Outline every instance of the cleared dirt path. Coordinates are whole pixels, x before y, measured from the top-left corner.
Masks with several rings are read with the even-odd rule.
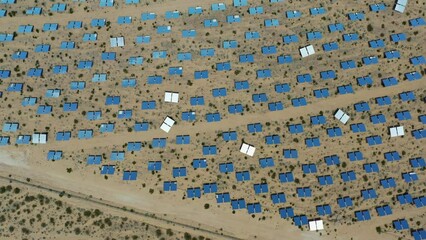
[[[57,148],[65,150],[74,150],[115,145],[122,145],[130,141],[151,141],[153,138],[164,137],[174,138],[174,136],[181,134],[196,133],[204,132],[209,133],[217,131],[222,131],[235,128],[239,126],[244,126],[250,123],[273,121],[286,121],[291,118],[296,119],[302,116],[317,114],[321,111],[333,111],[339,108],[350,106],[358,102],[369,99],[387,95],[392,96],[405,91],[426,88],[426,81],[421,80],[410,82],[406,81],[402,82],[396,87],[365,89],[359,91],[355,94],[339,95],[310,104],[305,107],[296,108],[291,106],[281,111],[262,113],[245,113],[244,116],[236,115],[232,115],[219,122],[208,123],[204,120],[204,116],[197,116],[198,119],[202,119],[202,122],[198,121],[194,124],[181,121],[177,121],[177,123],[168,134],[159,129],[159,126],[151,126],[157,129],[146,132],[124,132],[107,135],[98,136],[91,139],[82,141],[75,138],[67,142],[62,142],[52,141],[48,143],[49,148]],[[333,117],[331,114],[326,116],[328,119]],[[83,146],[81,143],[85,143]]]

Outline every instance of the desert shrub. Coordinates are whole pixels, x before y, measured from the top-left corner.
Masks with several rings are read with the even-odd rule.
[[[192,238],[191,234],[190,234],[186,232],[184,234],[184,239],[187,240],[191,240]]]
[[[83,216],[90,217],[91,215],[91,211],[89,210],[85,210],[83,214],[85,215]]]
[[[73,213],[72,212],[72,209],[69,207],[66,208],[66,213],[69,214]]]

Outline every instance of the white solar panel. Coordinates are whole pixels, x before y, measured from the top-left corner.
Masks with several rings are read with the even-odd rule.
[[[391,137],[395,137],[398,136],[397,131],[395,126],[394,128],[390,128],[390,133]]]
[[[404,134],[404,127],[403,126],[399,126],[398,128],[397,126],[397,130],[398,136],[403,136]]]
[[[179,93],[169,92],[165,92],[165,94],[164,101],[167,102],[178,103],[179,99]]]
[[[174,125],[175,121],[169,117],[166,117],[165,121],[164,119],[164,123],[170,126],[171,127]]]
[[[397,2],[394,9],[396,11],[402,13],[405,11],[406,6],[408,2],[408,0],[397,0]]]
[[[167,133],[170,131],[171,127],[164,123],[160,126],[160,130],[161,129]]]
[[[300,53],[302,57],[302,58],[315,54],[315,51],[313,45],[309,45],[304,47],[303,47],[299,49]]]
[[[306,47],[307,51],[309,55],[315,54],[315,51],[312,45],[310,45]]]
[[[255,147],[251,146],[249,146],[248,151],[246,153],[247,155],[252,156],[254,155],[255,151]]]
[[[307,49],[305,47],[300,49],[300,53],[302,57],[303,58],[309,56]]]
[[[171,128],[175,123],[175,121],[171,118],[167,116],[161,125],[160,128],[161,129],[167,133],[171,130]]]
[[[348,115],[340,109],[338,109],[338,110],[335,114],[335,118],[342,122],[344,124],[346,124],[350,118],[349,115]]]
[[[110,38],[110,46],[113,47],[123,47],[125,45],[124,42],[124,37],[112,37],[114,38]]]
[[[317,229],[316,222],[314,221],[310,221],[309,223],[309,227],[310,231],[316,231]]]
[[[391,137],[393,137],[404,136],[405,132],[404,134],[404,127],[402,126],[396,126],[398,127],[393,127],[389,128],[390,133]]]
[[[397,4],[396,3],[395,8],[394,10],[400,13],[403,13],[405,10],[405,6],[404,6]]]
[[[40,134],[39,141],[40,144],[46,144],[47,142],[47,138],[46,134]]]
[[[339,121],[341,119],[344,114],[344,112],[343,111],[339,109],[336,113],[335,115],[335,119],[336,117]]]
[[[46,144],[47,142],[47,134],[43,133],[34,133],[32,136],[32,143],[37,144]]]
[[[110,38],[110,46],[113,47],[117,47],[117,38]]]
[[[246,154],[248,150],[249,146],[248,144],[244,143],[243,143],[240,148],[240,152]]]
[[[255,152],[255,147],[251,145],[244,143],[243,142],[240,148],[240,152],[246,154],[250,156],[253,156]]]
[[[317,220],[316,223],[317,230],[323,230],[324,229],[323,220]]]
[[[249,145],[245,143],[243,143],[240,148],[240,152],[245,153],[247,152]]]
[[[172,98],[172,93],[170,92],[165,92],[165,94],[164,101],[167,102],[171,102]]]
[[[179,94],[175,93],[174,94],[173,92],[171,101],[174,103],[178,103],[179,99]]]
[[[119,47],[123,47],[125,45],[124,41],[124,37],[118,37],[117,40],[117,44]]]
[[[344,114],[340,120],[343,124],[346,124],[350,118],[347,114]]]
[[[309,221],[309,227],[310,231],[324,230],[322,229],[324,229],[323,220],[312,220],[314,221]]]

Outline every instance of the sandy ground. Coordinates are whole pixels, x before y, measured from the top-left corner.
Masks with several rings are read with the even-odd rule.
[[[8,11],[17,10],[15,18],[0,18],[0,32],[15,32],[20,24],[32,24],[39,30],[47,22],[56,22],[63,26],[72,20],[82,20],[86,25],[83,29],[70,31],[62,28],[56,32],[46,33],[19,34],[13,44],[1,44],[0,49],[6,52],[0,69],[21,68],[2,82],[1,114],[2,122],[16,121],[21,123],[20,134],[30,134],[35,131],[48,131],[51,139],[47,145],[16,146],[12,145],[0,149],[0,175],[24,180],[29,177],[32,182],[55,189],[80,193],[120,206],[158,215],[163,218],[243,239],[388,239],[409,238],[409,232],[398,233],[389,227],[392,220],[399,218],[408,218],[412,229],[425,227],[425,208],[417,209],[412,206],[400,206],[393,198],[396,192],[408,191],[415,196],[424,195],[426,178],[423,170],[416,171],[420,179],[418,185],[406,184],[401,180],[401,173],[412,171],[407,159],[425,156],[425,140],[412,140],[411,130],[424,128],[417,117],[425,113],[425,104],[420,101],[426,94],[425,76],[419,81],[408,82],[402,75],[408,71],[424,72],[424,68],[410,65],[407,58],[425,54],[423,43],[426,39],[425,28],[410,28],[406,22],[410,18],[424,15],[424,3],[411,1],[406,14],[396,14],[389,8],[383,13],[370,13],[366,1],[320,1],[308,3],[301,1],[286,2],[275,5],[265,4],[265,15],[249,16],[246,8],[234,9],[229,1],[224,1],[229,7],[224,13],[207,11],[201,16],[185,16],[173,21],[163,20],[163,13],[168,10],[179,10],[185,12],[189,6],[194,6],[194,1],[181,0],[176,1],[160,1],[148,5],[128,6],[119,4],[112,8],[101,9],[94,2],[68,5],[75,13],[69,13],[38,16],[24,16],[21,12],[30,6],[23,1],[15,6],[5,6]],[[218,182],[219,192],[231,192],[233,198],[244,197],[247,202],[260,202],[264,211],[253,218],[245,211],[232,212],[229,205],[217,205],[214,195],[203,195],[201,199],[185,199],[185,188],[200,186],[207,182]],[[310,218],[317,217],[315,205],[329,203],[336,213],[324,219],[327,231],[319,233],[298,230],[290,220],[282,220],[277,212],[280,207],[293,206],[298,215],[304,213]],[[99,175],[99,166],[86,166],[86,157],[90,154],[108,154],[113,150],[125,150],[125,143],[138,140],[145,144],[142,152],[126,153],[126,161],[112,163],[107,156],[102,164],[117,164],[116,174],[106,179]],[[39,103],[54,105],[53,115],[35,116],[36,108],[8,107],[20,102],[24,96],[42,96]],[[23,81],[20,75],[37,65],[45,69],[44,79],[25,79],[24,94],[4,92],[9,83]],[[342,126],[331,117],[337,108],[342,108],[352,116],[351,123],[364,122],[367,126],[367,133],[353,134],[348,125]],[[289,201],[277,207],[271,204],[269,194],[257,196],[253,195],[253,183],[268,181],[270,193],[285,192]],[[178,121],[169,134],[164,133],[158,127],[166,114],[180,120],[180,113],[189,110],[197,111],[197,119],[194,123]],[[403,122],[407,137],[390,139],[386,127],[399,124],[393,114],[403,110],[410,110],[414,119]],[[298,54],[298,47],[311,43],[304,38],[307,31],[322,30],[324,38],[313,43],[318,53],[313,57],[301,59]],[[58,131],[71,130],[76,136],[78,129],[94,129],[95,135],[93,139],[81,141],[75,138],[67,142],[55,142],[53,136]],[[236,171],[251,170],[252,182],[236,183],[234,174],[219,174],[218,163],[234,161]],[[205,171],[191,169],[191,159],[202,157],[202,145],[217,145],[220,153],[216,156],[206,156],[210,166]],[[105,208],[105,210],[164,228],[200,235],[196,230]],[[188,176],[178,180],[179,190],[174,193],[162,193],[162,181],[173,180],[171,175],[172,167],[188,167]],[[380,64],[344,71],[339,68],[339,61],[354,60],[360,64],[362,56],[379,55]],[[343,21],[346,33],[359,32],[362,39],[355,43],[343,43],[340,33],[328,33],[327,24]],[[282,112],[268,112],[266,104],[253,104],[251,94],[264,92],[268,94],[269,102],[282,101],[286,107]],[[289,65],[276,65],[276,55],[268,56],[260,54],[260,46],[276,45],[280,54],[291,54],[295,61]],[[237,151],[242,139],[257,146],[255,158],[244,157]],[[356,199],[357,205],[349,209],[338,209],[335,198],[348,194]],[[352,222],[353,211],[370,208],[374,218],[368,222]],[[302,201],[294,195],[295,189],[302,186],[312,186],[315,198]],[[337,153],[348,166],[326,167],[322,157]],[[392,151],[405,152],[400,162],[382,164],[383,152]],[[181,97],[179,105],[163,103],[163,93],[169,90],[178,91]],[[281,184],[275,175],[292,170],[300,183]],[[373,201],[361,201],[359,191],[371,187],[377,190],[379,198]],[[374,206],[391,204],[394,214],[388,217],[380,218],[375,215]],[[378,162],[382,171],[375,175],[365,175],[361,165],[367,162]],[[379,186],[379,179],[393,177],[399,180],[397,189],[390,191]],[[357,182],[344,184],[340,180],[340,172],[350,170],[359,173]],[[109,36],[126,36],[126,48],[109,48]],[[150,131],[141,133],[129,132],[135,121],[150,121]],[[24,62],[11,62],[8,57],[17,50],[30,51],[30,57]],[[103,110],[102,121],[88,122],[81,111]],[[335,185],[320,188],[315,176],[326,174],[333,175]],[[310,126],[308,118],[321,112],[327,117],[327,124],[323,126]],[[120,109],[134,109],[133,120],[119,121],[113,115]],[[368,21],[347,22],[347,12],[365,11]],[[367,160],[360,162],[348,162],[345,152],[361,150]],[[163,171],[152,174],[146,170],[147,161],[163,160]],[[95,29],[88,26],[92,18],[105,18],[111,22],[110,27]],[[384,145],[372,147],[366,146],[365,137],[378,134],[384,138]],[[232,72],[218,72],[211,69],[215,62],[232,61]],[[99,134],[98,127],[103,122],[116,122],[116,131],[112,134]],[[136,170],[140,173],[136,182],[122,182],[121,178],[123,170]],[[325,128],[340,126],[346,134],[341,138],[327,138]],[[389,34],[405,32],[411,40],[400,44],[391,44]],[[224,142],[218,134],[232,129],[238,132],[238,142]],[[264,123],[264,133],[249,135],[245,125],[256,122]],[[308,17],[309,8],[321,5],[327,7],[327,15],[312,18]],[[167,149],[149,149],[150,140],[159,137],[167,138]],[[137,77],[138,87],[134,89],[123,89],[119,86],[122,78]],[[366,100],[371,106],[371,113],[355,113],[352,104]],[[69,90],[69,83],[77,79],[86,80],[87,90],[75,92]],[[307,149],[304,144],[304,138],[319,136],[322,144],[321,148]],[[409,103],[398,101],[398,92],[415,91],[417,100]],[[64,158],[57,162],[45,161],[48,150],[63,150]],[[339,40],[340,50],[329,53],[320,51],[321,44]],[[51,42],[52,52],[38,55],[32,52],[36,44]],[[58,99],[46,99],[43,92],[50,88],[62,88],[64,94]],[[227,105],[242,103],[246,109],[243,115],[232,115],[227,112]],[[276,168],[261,169],[258,162],[259,157],[274,157]],[[301,171],[301,164],[316,163],[320,174],[304,175]],[[368,75],[373,77],[374,83],[370,88],[357,86],[356,77]],[[282,159],[282,149],[298,148],[299,160]],[[215,58],[202,58],[198,56],[199,48],[215,47],[217,53]],[[104,107],[105,96],[119,95],[123,98],[119,106]],[[373,98],[386,95],[392,97],[393,105],[388,107],[378,107]],[[75,60],[94,60],[94,68],[86,71],[77,70]],[[100,62],[100,52],[117,51],[117,62]],[[335,94],[336,86],[352,84],[356,94],[340,95]],[[222,122],[208,123],[204,121],[204,114],[218,111],[222,114]],[[369,115],[385,113],[388,123],[377,125],[369,123]],[[295,33],[299,35],[300,44],[282,45],[282,36]],[[61,105],[66,102],[78,101],[80,105],[77,112],[63,113]],[[151,111],[140,111],[141,100],[156,100],[158,109]],[[272,69],[273,77],[269,79],[255,79],[255,70],[266,68]],[[337,79],[324,81],[319,79],[319,72],[329,69],[337,71]],[[302,10],[304,17],[295,21],[284,18],[285,10]],[[381,86],[380,79],[392,76],[399,78],[398,86],[386,88]],[[328,87],[332,96],[325,99],[315,99],[312,90]],[[234,81],[248,80],[251,87],[248,91],[232,91]],[[292,92],[285,94],[275,94],[274,85],[278,83],[290,83]],[[302,108],[291,107],[291,98],[305,96],[310,104]],[[279,145],[265,145],[264,137],[271,134],[279,134],[283,142]],[[298,84],[295,76],[310,72],[315,80],[312,84]],[[156,74],[165,76],[162,85],[146,85],[146,77]],[[302,123],[306,131],[302,134],[292,135],[288,132],[287,125]],[[97,43],[81,43],[82,34],[88,32],[98,32]],[[212,98],[211,89],[225,86],[228,90],[227,98]],[[175,135],[191,134],[191,145],[175,145]],[[60,41],[76,41],[78,48],[67,52],[59,50]],[[158,16],[155,22],[139,22],[141,12],[156,12]],[[378,50],[368,48],[368,40],[385,39],[386,48]],[[59,64],[68,64],[68,75],[53,75],[50,69]],[[137,35],[152,35],[152,44],[135,45],[133,41]],[[401,59],[387,60],[382,56],[384,51],[398,49],[402,55]],[[184,76],[167,76],[168,66],[184,66]],[[90,83],[92,73],[109,73],[106,83]],[[193,96],[205,96],[206,106],[191,107],[188,100]],[[252,64],[238,63],[238,55],[253,53],[257,62]],[[146,59],[142,66],[128,66],[127,59],[131,56],[142,56]],[[243,21],[240,25],[226,24],[226,15],[241,14]],[[262,39],[249,41],[243,39],[244,31],[260,31]],[[208,80],[193,81],[193,71],[210,70]],[[168,59],[151,60],[150,52],[168,49]],[[263,28],[263,19],[280,18],[281,27]],[[182,29],[197,29],[197,38],[188,40],[180,37]],[[203,19],[218,18],[221,28],[203,28]],[[159,25],[172,25],[173,32],[168,35],[157,35],[155,27]],[[223,40],[238,40],[240,48],[228,50],[221,48]],[[190,51],[194,60],[190,62],[176,61],[176,53]],[[133,16],[134,24],[118,26],[116,22],[117,16]],[[72,199],[71,203],[77,206],[96,207],[90,203]],[[216,1],[206,0],[195,4],[206,9]],[[376,226],[382,227],[384,234],[376,234]],[[261,1],[250,1],[251,6],[261,5]],[[375,29],[371,33],[366,30],[369,23]],[[204,235],[212,239],[221,238],[214,234]],[[8,134],[14,143],[17,133]],[[210,209],[204,209],[206,203],[210,204]],[[393,0],[385,3],[392,7]]]

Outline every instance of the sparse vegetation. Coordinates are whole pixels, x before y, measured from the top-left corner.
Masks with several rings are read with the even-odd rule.
[[[174,236],[183,239],[185,234],[179,232],[175,232],[171,229],[162,229],[137,220],[131,220],[126,217],[121,217],[103,213],[98,209],[86,209],[70,205],[52,197],[39,194],[31,194],[27,188],[15,187],[11,185],[0,186],[0,200],[3,211],[0,215],[0,222],[4,227],[0,228],[0,233],[2,237],[18,239],[25,239],[29,236],[41,236],[61,230],[61,234],[73,234],[77,236],[89,236],[95,238],[107,239],[111,237],[117,239],[129,239],[128,231],[133,232],[143,239],[147,239],[155,236],[162,240],[164,234],[169,237]]]

